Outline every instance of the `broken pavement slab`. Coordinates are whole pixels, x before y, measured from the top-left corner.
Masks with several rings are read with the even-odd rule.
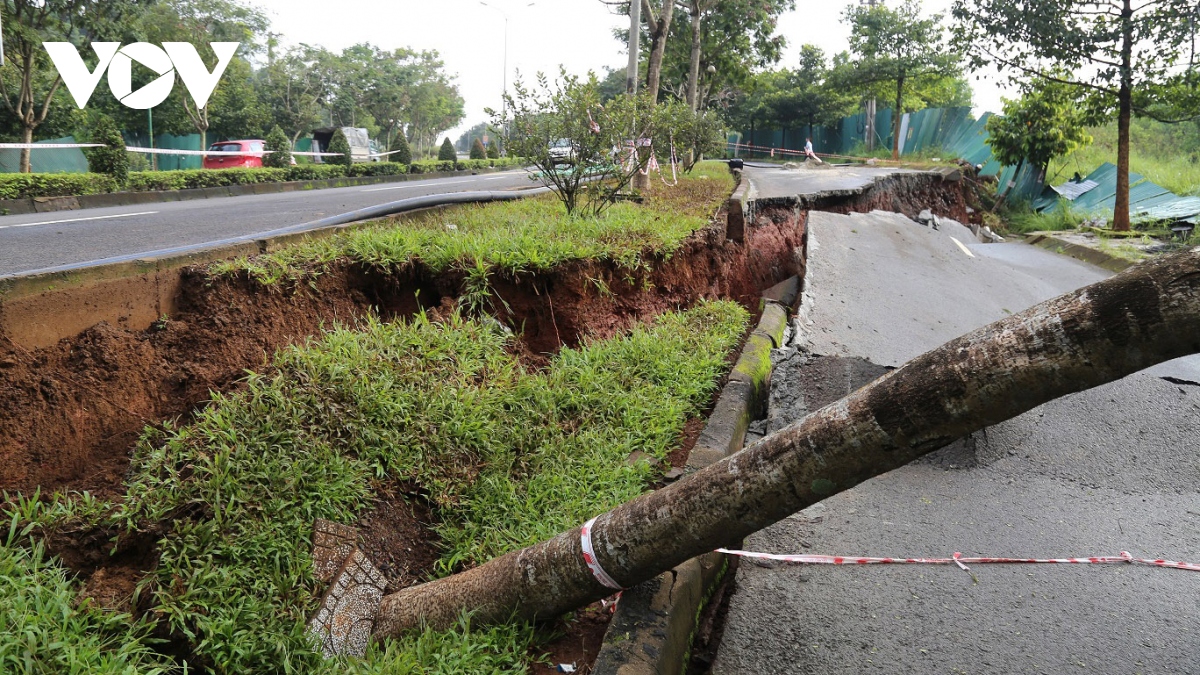
[[[359,533],[357,527],[336,523],[318,518],[314,523],[313,552],[314,577],[324,584],[332,581],[356,547]]]
[[[387,587],[387,579],[357,547],[346,559],[322,600],[320,607],[309,623],[308,628],[310,634],[327,658],[338,656],[364,656],[370,641],[373,627]]]

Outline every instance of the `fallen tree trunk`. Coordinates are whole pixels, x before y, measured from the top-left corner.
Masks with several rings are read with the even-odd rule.
[[[843,399],[732,456],[670,486],[635,499],[597,518],[590,534],[597,564],[620,585],[633,586],[700,554],[732,543],[828,496],[900,466],[986,426],[1006,420],[1056,398],[1106,383],[1166,360],[1200,352],[1200,252],[1200,248],[1135,267],[1121,275],[1052,300],[947,343]],[[556,616],[612,594],[613,590],[599,582],[584,559],[580,528],[464,572],[386,596],[374,626],[377,640],[425,624],[445,628],[468,610],[478,623]]]

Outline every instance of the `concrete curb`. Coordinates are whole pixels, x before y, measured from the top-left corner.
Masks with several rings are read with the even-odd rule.
[[[623,592],[592,671],[593,675],[679,675],[686,665],[698,616],[728,566],[724,555],[714,552],[691,559],[671,570]],[[789,316],[799,298],[800,280],[794,277],[764,293],[763,313],[740,355],[707,423],[689,457],[685,471],[691,474],[742,449],[748,425],[763,412],[770,389],[771,351],[783,344]]]
[[[174,314],[185,267],[222,260],[271,252],[307,237],[323,237],[338,233],[354,223],[370,219],[457,204],[512,200],[547,192],[547,187],[529,190],[465,192],[414,197],[298,225],[218,241],[37,270],[15,275],[0,275],[0,334],[28,349],[47,347],[105,321],[128,330],[144,330],[164,316]]]
[[[744,243],[747,222],[753,223],[756,194],[756,190],[746,173],[738,171],[737,173],[738,184],[727,203],[727,225],[726,234],[727,238],[738,243]]]
[[[1045,233],[1034,233],[1027,236],[1026,243],[1087,262],[1114,272],[1121,272],[1137,264],[1136,262],[1115,256],[1099,250],[1067,241]]]
[[[272,183],[263,183],[207,188],[141,192],[122,192],[92,195],[61,197],[42,197],[19,199],[0,200],[0,215],[23,215],[36,213],[173,202],[215,198],[282,193],[300,191],[426,180],[466,175],[502,172],[510,168],[499,169],[482,169],[420,174],[403,174],[383,176],[368,176]]]

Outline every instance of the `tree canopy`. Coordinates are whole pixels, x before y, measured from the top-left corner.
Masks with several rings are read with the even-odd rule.
[[[845,10],[844,17],[851,29],[850,40],[851,52],[854,56],[854,75],[848,79],[861,85],[879,85],[889,88],[894,105],[893,158],[899,159],[901,114],[904,110],[905,92],[913,85],[943,80],[947,77],[960,74],[959,58],[947,45],[940,13],[923,17],[919,0],[906,0],[893,8],[884,5],[852,6]]]
[[[1158,118],[1187,117],[1200,113],[1200,97],[1185,93],[1196,89],[1195,42],[1197,27],[1196,5],[1190,0],[1096,0],[956,0],[953,10],[956,41],[975,67],[994,63],[1014,78],[1036,76],[1079,89],[1091,111],[1118,116],[1118,183],[1113,227],[1122,231],[1129,229],[1129,127],[1134,113]]]

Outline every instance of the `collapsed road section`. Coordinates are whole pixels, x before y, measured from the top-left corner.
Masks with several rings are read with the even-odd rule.
[[[1200,434],[1200,388],[1177,384],[1196,373],[1200,360],[1192,356],[1051,403],[957,441],[928,457],[835,495],[746,539],[745,549],[767,553],[897,557],[1001,556],[1032,557],[1114,555],[1126,549],[1136,556],[1198,559],[1195,512],[1200,511],[1193,447]],[[1195,667],[1197,575],[1134,567],[993,566],[973,568],[973,577],[955,567],[828,567],[742,560],[713,673],[1059,672],[1108,668],[1126,672],[1189,672]],[[1024,244],[977,244],[967,228],[943,221],[937,231],[895,214],[843,215],[810,214],[807,287],[792,346],[777,352],[769,418],[757,431],[770,434],[842,397],[942,342],[1053,296],[1112,275],[1104,270]]]

